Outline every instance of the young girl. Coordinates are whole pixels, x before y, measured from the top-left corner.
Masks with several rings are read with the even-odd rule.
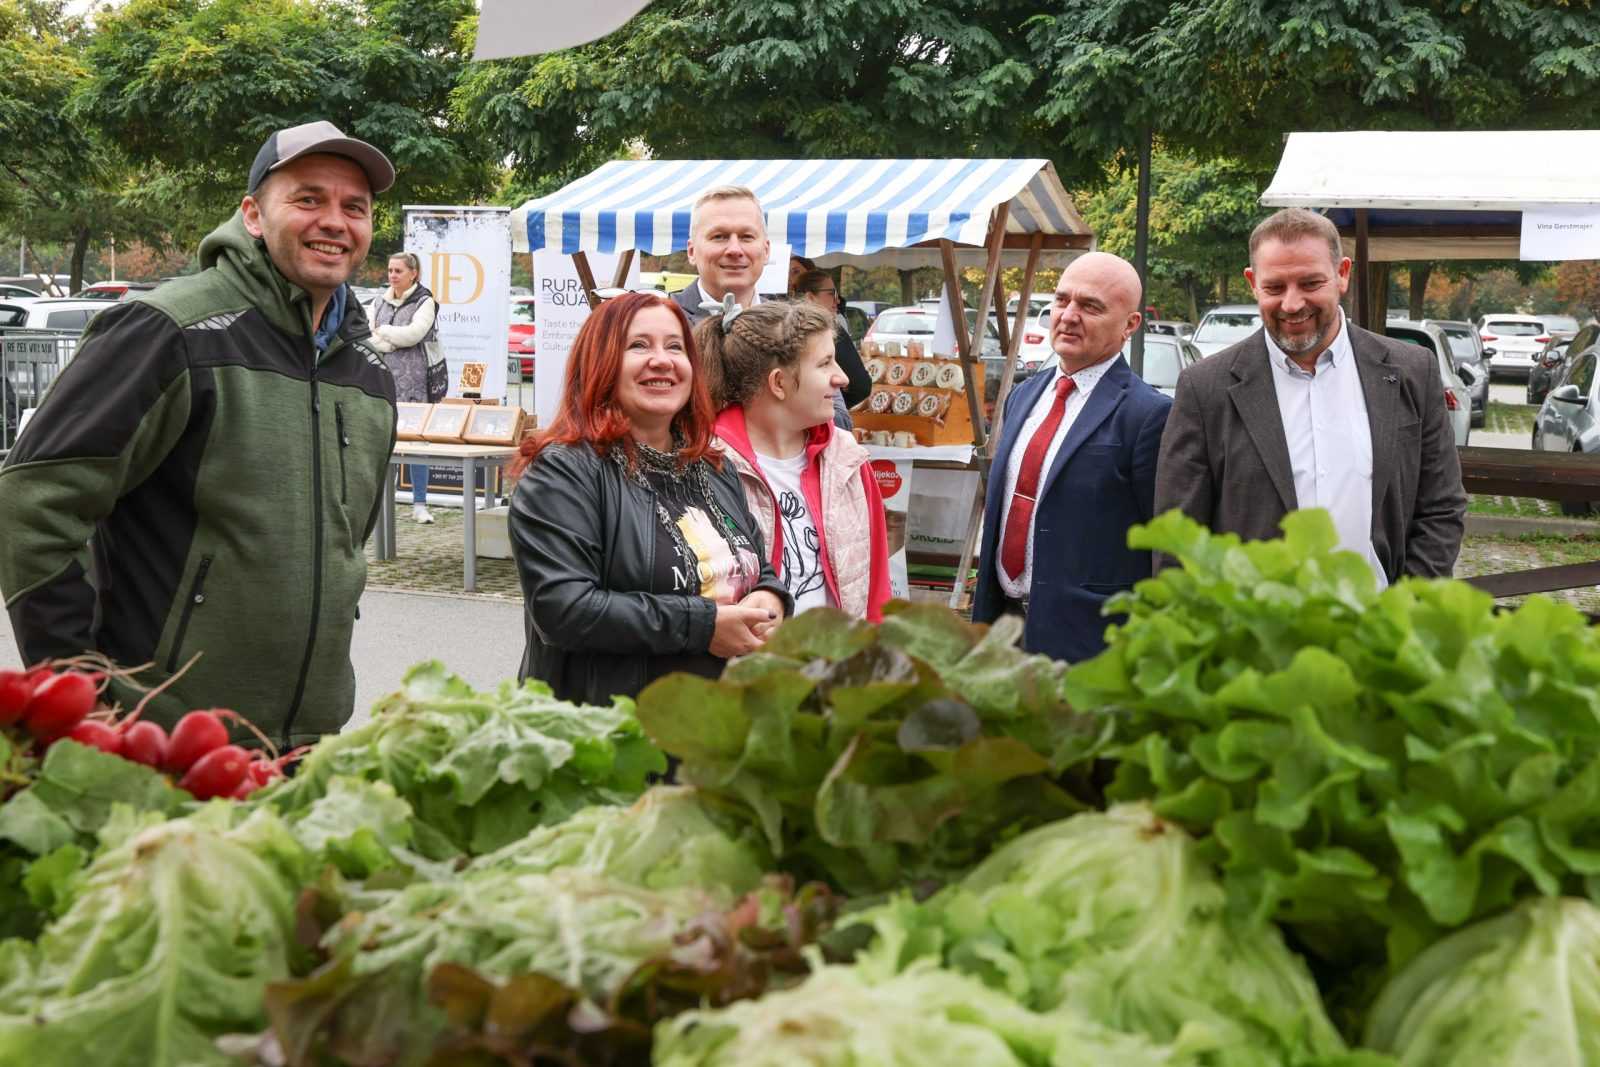
[[[739,476],[750,510],[759,525],[775,571],[794,598],[796,612],[827,604],[876,622],[890,596],[887,538],[883,505],[865,448],[833,425],[834,397],[849,380],[835,360],[833,319],[810,304],[775,302],[721,312],[701,322],[695,331],[713,401],[721,409],[716,422],[717,440]]]

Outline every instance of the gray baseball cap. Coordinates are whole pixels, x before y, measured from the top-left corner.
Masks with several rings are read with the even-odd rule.
[[[366,142],[347,136],[329,121],[319,120],[280,130],[270,135],[260,149],[250,170],[247,194],[253,195],[270,172],[293,160],[309,154],[320,153],[340,155],[358,164],[366,174],[373,195],[381,194],[393,185],[395,178],[394,166],[381,151]]]

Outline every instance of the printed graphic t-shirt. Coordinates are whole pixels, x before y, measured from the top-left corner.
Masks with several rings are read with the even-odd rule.
[[[655,525],[655,562],[652,593],[703,596],[719,604],[734,604],[750,593],[759,580],[760,564],[751,541],[737,529],[719,533],[713,516],[686,480],[679,480],[651,470],[644,473],[664,510],[676,526],[683,545],[658,519]],[[678,670],[713,678],[719,677],[726,661],[705,651],[652,656],[647,671],[648,681]]]
[[[761,470],[774,494],[777,506],[776,520],[782,531],[782,556],[779,576],[794,598],[796,615],[811,608],[829,606],[830,598],[823,571],[820,536],[801,487],[801,479],[807,465],[807,454],[802,451],[794,457],[784,460],[756,453]]]

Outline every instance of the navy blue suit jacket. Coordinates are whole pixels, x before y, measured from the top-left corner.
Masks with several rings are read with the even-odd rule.
[[[1034,517],[1034,563],[1023,647],[1070,662],[1092,657],[1104,648],[1102,607],[1107,597],[1152,574],[1152,553],[1127,548],[1127,529],[1152,518],[1157,455],[1172,400],[1138,378],[1118,355],[1071,425],[1052,466],[1044,473]],[[1042,372],[1017,387],[1008,399],[988,483],[973,618],[986,623],[1001,615],[1005,596],[996,574],[1008,465],[1013,448],[1027,448],[1018,434],[1038,398],[1055,375]]]

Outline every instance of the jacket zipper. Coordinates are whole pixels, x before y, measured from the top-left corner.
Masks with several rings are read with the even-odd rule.
[[[167,671],[169,675],[176,671],[180,654],[194,609],[205,601],[204,585],[213,557],[207,555],[202,557],[198,566],[182,611],[167,665]]]
[[[292,727],[302,704],[310,668],[316,645],[322,588],[324,518],[320,434],[320,399],[317,375],[317,352],[311,351],[310,400],[313,494],[313,578],[310,622],[305,650],[293,696],[282,727],[281,746],[285,751],[291,747]]]
[[[335,401],[336,429],[340,447],[339,452],[340,478],[340,498],[341,504],[348,504],[348,499],[346,465],[346,451],[350,444],[350,439],[346,430],[342,402]]]

